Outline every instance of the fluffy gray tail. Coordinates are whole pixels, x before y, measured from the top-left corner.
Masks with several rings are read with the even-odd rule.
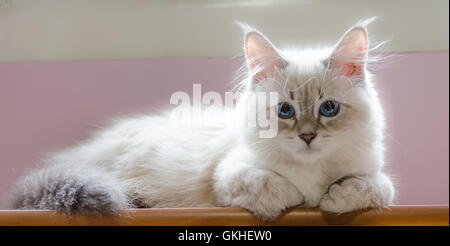
[[[64,211],[68,214],[75,212],[80,212],[91,215],[97,215],[114,214],[129,206],[127,196],[118,182],[100,172],[93,170],[86,172],[80,169],[70,169],[56,166],[52,166],[30,172],[15,184],[11,192],[8,201],[9,207],[13,209],[48,209]]]

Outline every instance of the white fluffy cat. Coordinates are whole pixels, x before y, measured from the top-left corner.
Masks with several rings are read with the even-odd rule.
[[[279,103],[267,105],[265,113],[276,112],[279,133],[273,138],[259,138],[260,127],[206,127],[176,128],[170,127],[168,115],[145,116],[121,120],[74,147],[52,155],[45,163],[44,167],[31,171],[16,184],[11,194],[11,207],[18,209],[56,209],[70,213],[76,211],[97,215],[116,213],[123,209],[133,207],[198,207],[229,206],[242,207],[250,211],[263,220],[275,220],[285,209],[295,206],[315,207],[319,205],[322,210],[339,213],[372,207],[385,207],[392,202],[394,191],[391,181],[382,171],[384,155],[383,137],[384,125],[383,111],[369,73],[366,68],[368,59],[368,37],[365,23],[359,23],[346,32],[334,48],[321,50],[291,50],[281,51],[274,47],[270,41],[258,31],[248,28],[245,37],[245,52],[249,77],[244,81],[243,97],[252,92],[279,92]],[[241,117],[245,120],[248,112],[243,110]]]

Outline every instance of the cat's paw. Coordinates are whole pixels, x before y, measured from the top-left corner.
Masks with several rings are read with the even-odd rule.
[[[251,206],[246,205],[242,205],[242,207],[249,211],[260,220],[264,222],[270,222],[276,220],[282,213],[285,208],[277,207],[271,206],[273,207],[267,207],[255,205],[249,205]]]
[[[328,192],[324,194],[320,202],[320,206],[321,210],[336,213],[343,213],[361,209],[386,207],[392,204],[395,191],[392,182],[387,176],[382,173],[377,173],[373,175],[357,176],[346,178],[341,182],[334,183],[329,188]]]
[[[264,182],[260,184],[261,189],[256,191],[256,190],[249,192],[243,192],[237,197],[239,206],[245,208],[251,212],[263,222],[268,222],[273,221],[280,217],[285,210],[291,207],[299,205],[303,203],[303,198],[292,184],[288,184],[276,177],[270,177]]]
[[[258,169],[249,169],[225,178],[215,185],[222,204],[226,206],[235,206],[242,207],[248,210],[261,220],[266,222],[275,220],[280,216],[285,209],[301,204],[304,200],[302,195],[293,184],[283,177],[270,171]]]
[[[324,194],[320,202],[320,209],[324,211],[336,213],[343,213],[348,212],[359,209],[366,208],[371,206],[371,190],[366,181],[362,179],[352,177],[345,180],[340,183],[335,183],[330,186],[328,192]]]

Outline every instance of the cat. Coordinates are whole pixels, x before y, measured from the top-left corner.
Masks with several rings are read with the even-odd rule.
[[[75,212],[98,216],[112,214],[120,214],[123,209],[141,207],[240,207],[245,208],[263,221],[273,221],[287,209],[295,206],[318,207],[325,212],[342,213],[368,208],[379,208],[389,206],[394,199],[394,187],[389,177],[383,173],[384,157],[383,137],[385,125],[383,111],[367,65],[370,60],[367,27],[368,21],[362,21],[351,27],[340,39],[335,46],[325,49],[279,50],[260,31],[245,25],[244,48],[247,76],[240,84],[243,97],[256,92],[278,92],[278,101],[274,104],[266,104],[264,109],[256,113],[275,114],[278,127],[276,136],[264,138],[259,135],[264,127],[257,125],[253,127],[203,127],[175,128],[168,124],[170,114],[147,115],[119,120],[73,147],[52,154],[44,161],[45,166],[30,171],[15,184],[10,194],[10,207],[16,209],[53,209],[63,211],[68,214]],[[249,112],[243,110],[240,116],[244,120]]]

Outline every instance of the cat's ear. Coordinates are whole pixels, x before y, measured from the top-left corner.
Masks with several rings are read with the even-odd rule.
[[[365,27],[359,26],[360,27],[355,27],[346,32],[337,44],[329,60],[334,70],[340,75],[347,76],[345,77],[361,76],[364,74],[368,53],[368,40],[367,31]]]
[[[286,64],[286,63],[279,54],[277,50],[269,40],[265,36],[260,33],[256,31],[251,31],[246,33],[245,38],[245,53],[247,65],[249,69],[253,75],[253,81],[257,83],[262,80],[267,78],[274,77],[276,71],[282,69]]]

